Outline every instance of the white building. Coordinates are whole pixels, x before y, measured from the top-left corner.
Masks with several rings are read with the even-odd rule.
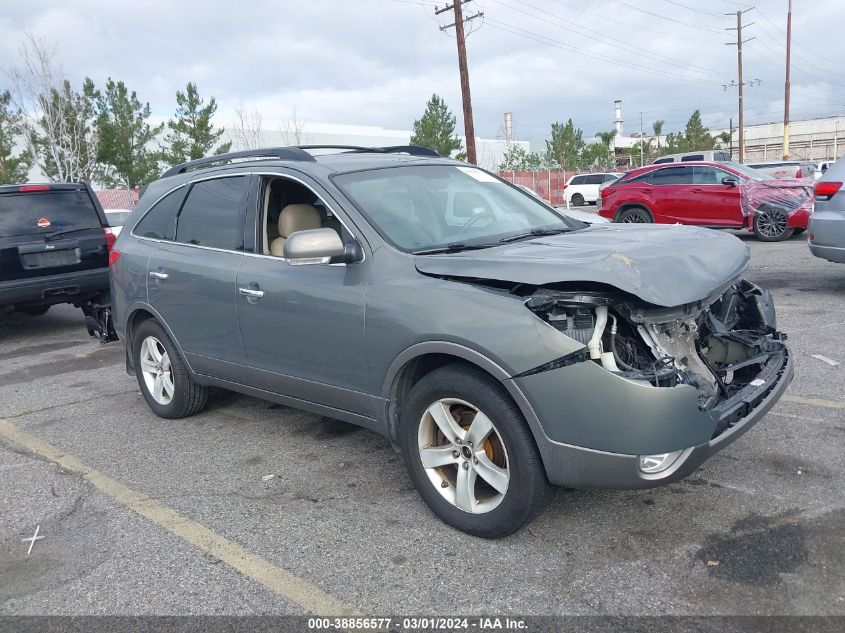
[[[836,159],[845,152],[845,115],[794,121],[790,122],[790,137],[789,152],[791,158],[815,161]],[[745,162],[773,160],[781,160],[783,156],[783,122],[770,123],[745,126]],[[738,134],[735,128],[733,134],[733,154],[736,159],[738,152]],[[715,136],[728,129],[710,131]]]

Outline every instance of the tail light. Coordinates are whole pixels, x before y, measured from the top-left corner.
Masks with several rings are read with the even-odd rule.
[[[800,179],[803,175],[802,173],[802,169],[799,167],[796,172],[796,173],[795,177]]]
[[[826,181],[828,182],[817,182],[814,187],[815,199],[821,201],[826,201],[831,199],[839,190],[842,186],[843,182]]]
[[[110,267],[117,263],[120,257],[120,251],[116,250],[117,249],[113,249],[109,251],[108,266]]]
[[[106,240],[107,245],[107,249],[110,253],[116,241],[116,236],[111,228],[112,227],[104,227],[103,229]]]

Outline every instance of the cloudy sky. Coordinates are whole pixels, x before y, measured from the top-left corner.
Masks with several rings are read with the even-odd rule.
[[[173,114],[175,91],[190,81],[197,82],[202,95],[215,95],[220,105],[218,124],[229,121],[239,103],[261,110],[265,122],[285,119],[294,107],[300,120],[409,129],[433,91],[445,97],[462,125],[455,39],[438,28],[452,21],[448,14],[434,16],[435,0],[147,0],[131,2],[110,0],[0,0],[0,69],[14,65],[26,32],[55,47],[58,61],[73,81],[88,76],[102,84],[108,76],[125,81],[162,119]],[[545,136],[552,121],[573,118],[587,136],[613,127],[613,99],[622,99],[626,133],[638,130],[641,110],[647,129],[654,119],[666,119],[668,131],[680,128],[693,109],[700,108],[710,128],[724,127],[736,111],[736,89],[722,86],[736,79],[736,47],[723,44],[734,38],[735,15],[725,16],[749,4],[725,0],[473,0],[464,9],[469,16],[482,11],[483,17],[472,21],[468,44],[476,133],[491,138],[500,132],[503,111],[513,111],[517,137],[537,141]],[[794,0],[792,118],[845,113],[845,46],[841,28],[845,21],[843,0]],[[746,88],[746,122],[764,122],[782,119],[786,0],[760,0],[745,16],[744,36],[756,38],[744,45],[745,81],[759,79],[761,84]],[[0,90],[7,78],[0,73]]]

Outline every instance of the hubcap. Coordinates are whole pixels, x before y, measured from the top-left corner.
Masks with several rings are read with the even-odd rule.
[[[768,238],[774,238],[780,236],[786,231],[787,225],[787,219],[786,214],[774,212],[765,211],[758,213],[756,220],[759,233]]]
[[[507,492],[510,475],[508,457],[502,438],[490,419],[474,405],[458,399],[447,398],[436,401],[426,409],[420,422],[418,434],[418,448],[421,461],[427,475],[433,486],[443,498],[456,507],[466,512],[477,514],[489,512],[501,503]]]
[[[156,402],[165,406],[171,402],[175,391],[173,381],[171,363],[167,351],[157,338],[150,336],[143,340],[140,350],[140,367],[146,388]]]

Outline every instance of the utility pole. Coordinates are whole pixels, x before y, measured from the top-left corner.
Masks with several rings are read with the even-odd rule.
[[[454,13],[454,23],[439,28],[443,31],[454,26],[456,35],[461,86],[467,155],[468,163],[477,164],[474,128],[467,60],[464,25],[468,22],[479,17],[483,17],[483,12],[479,12],[464,19],[463,15],[462,6],[472,0],[453,0],[453,4],[444,7],[435,11],[436,16],[452,9]]]
[[[730,151],[731,159],[733,159],[733,119],[731,116],[729,123],[729,139]]]
[[[743,77],[742,44],[755,38],[742,40],[742,14],[755,8],[752,7],[743,11],[736,11],[737,26],[726,30],[737,30],[737,38],[736,43],[727,43],[727,45],[737,45],[737,54],[738,77],[737,81],[738,93],[738,159],[740,163],[744,162],[744,130]],[[752,26],[753,22],[746,26]]]
[[[785,84],[784,113],[783,159],[788,161],[789,157],[790,127],[790,69],[791,47],[792,0],[789,0],[788,7],[787,23],[786,46],[786,61]]]
[[[640,112],[640,167],[644,166],[644,158],[643,154],[644,148],[644,141],[643,118],[643,112]]]

